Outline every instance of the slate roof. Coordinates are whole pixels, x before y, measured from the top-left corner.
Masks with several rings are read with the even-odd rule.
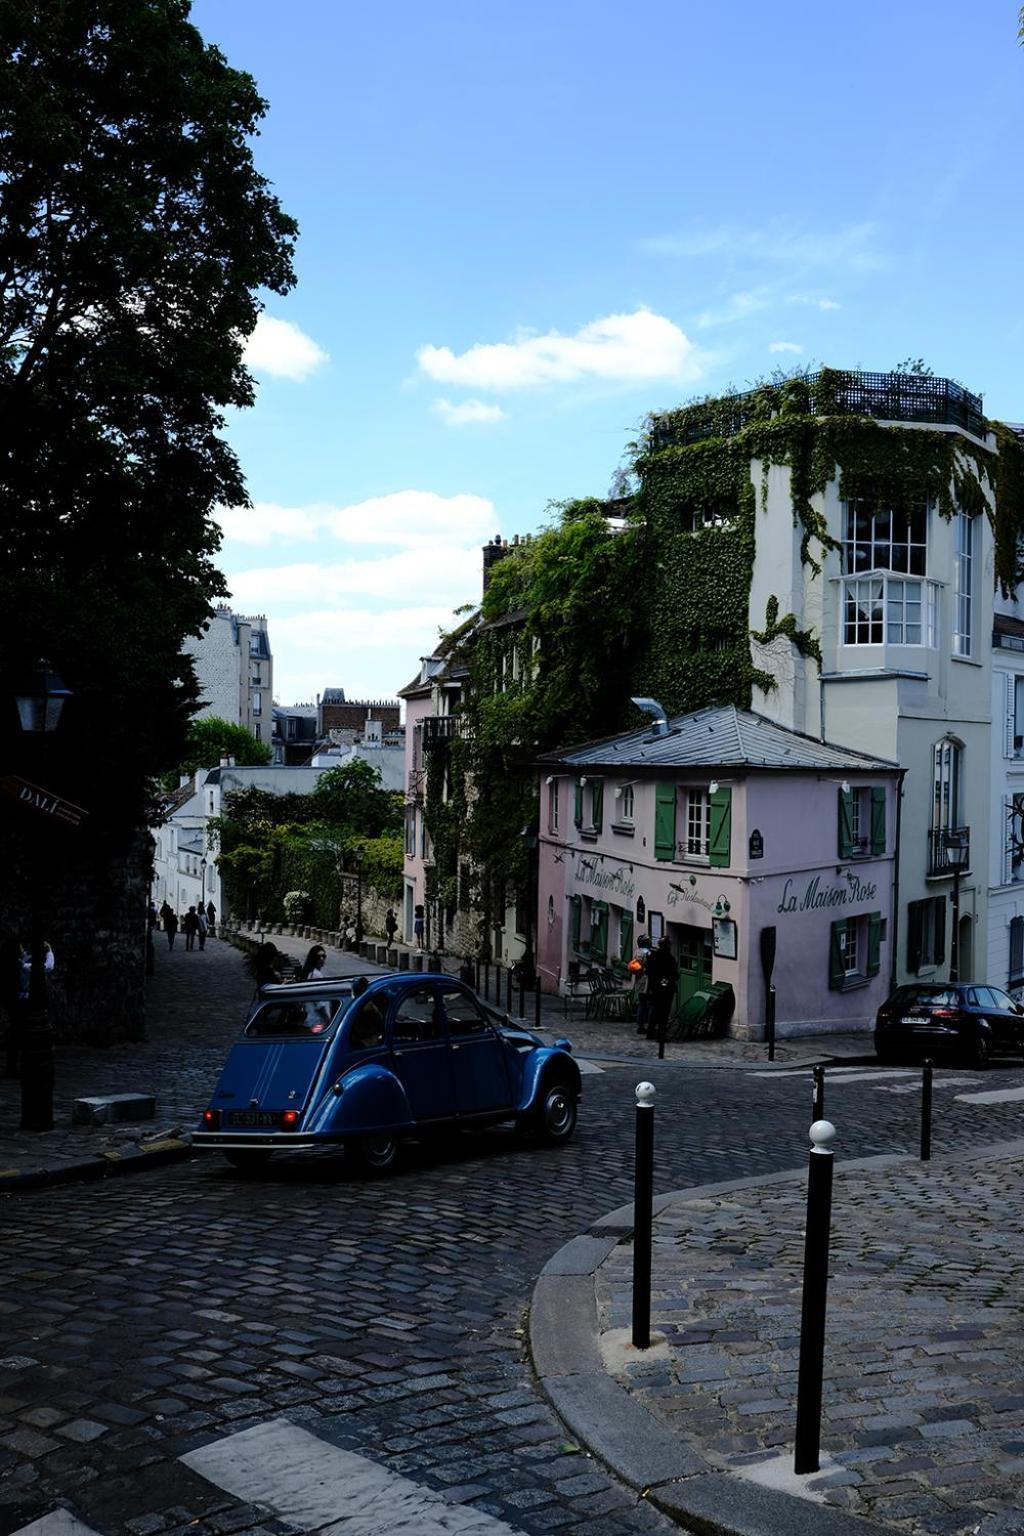
[[[669,719],[669,734],[654,736],[650,727],[577,746],[540,757],[541,764],[556,763],[577,767],[725,768],[870,771],[897,769],[898,765],[840,746],[832,745],[790,730],[758,714],[731,706],[718,706]]]

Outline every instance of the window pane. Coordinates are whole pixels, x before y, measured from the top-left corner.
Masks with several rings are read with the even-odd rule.
[[[470,997],[458,990],[453,989],[443,992],[443,999],[450,1035],[455,1036],[482,1032],[487,1026],[486,1019]]]

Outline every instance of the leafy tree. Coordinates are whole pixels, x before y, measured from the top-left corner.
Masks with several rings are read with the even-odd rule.
[[[316,819],[346,827],[359,836],[373,838],[401,823],[401,799],[383,790],[381,771],[362,759],[354,758],[320,775],[312,795]]]
[[[95,827],[125,833],[140,820],[148,777],[180,761],[197,691],[192,662],[180,653],[184,637],[199,632],[225,582],[212,563],[221,538],[211,509],[247,501],[240,465],[220,435],[226,409],[251,405],[255,391],[242,351],[259,313],[258,290],[288,291],[296,228],[253,165],[250,143],[267,108],[250,76],[233,69],[189,22],[190,0],[5,0],[0,9],[0,606],[7,620],[0,655],[0,685],[8,698],[19,671],[45,654],[73,689],[61,755]],[[4,720],[8,761],[18,761],[12,710]],[[49,781],[62,787],[56,763]]]
[[[193,774],[197,769],[217,766],[222,755],[232,755],[239,766],[265,765],[272,760],[272,751],[267,744],[257,740],[253,734],[242,726],[218,717],[208,717],[190,722],[184,755],[176,773],[165,777],[165,787],[173,788],[177,783],[179,774]]]

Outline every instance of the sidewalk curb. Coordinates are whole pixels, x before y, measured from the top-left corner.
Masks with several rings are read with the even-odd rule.
[[[0,1194],[26,1192],[31,1190],[145,1171],[189,1158],[192,1154],[191,1141],[176,1137],[167,1137],[147,1148],[128,1151],[110,1150],[100,1155],[50,1168],[34,1168],[24,1171],[0,1169]]]
[[[557,1251],[544,1267],[534,1288],[528,1323],[529,1348],[539,1387],[577,1441],[630,1487],[695,1536],[892,1536],[893,1528],[787,1493],[770,1489],[708,1463],[695,1449],[661,1423],[606,1371],[601,1351],[594,1275],[615,1247],[633,1235],[633,1208],[630,1204],[611,1211]],[[676,1190],[654,1198],[655,1217],[671,1204],[700,1200],[753,1187],[769,1188],[805,1177],[804,1167],[792,1171]],[[916,1156],[899,1152],[843,1161],[843,1170],[876,1169],[918,1163]],[[972,1155],[990,1155],[994,1148],[972,1149]],[[999,1143],[1007,1152],[1019,1143]],[[942,1160],[963,1155],[945,1153]]]

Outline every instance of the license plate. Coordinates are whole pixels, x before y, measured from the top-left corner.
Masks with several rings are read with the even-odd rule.
[[[240,1128],[276,1128],[280,1126],[280,1114],[276,1112],[262,1111],[229,1111],[227,1118],[228,1126]]]
[[[905,1025],[918,1025],[928,1022],[924,1019],[917,1016],[905,1016],[900,1019],[901,1023]]]

